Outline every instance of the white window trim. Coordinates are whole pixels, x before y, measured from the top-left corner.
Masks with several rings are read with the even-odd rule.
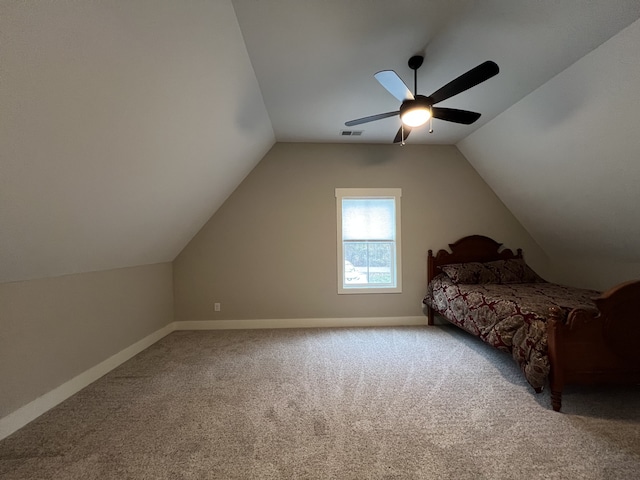
[[[402,192],[400,188],[335,188],[337,216],[337,248],[338,294],[373,294],[402,293],[401,243],[401,200]],[[342,238],[342,199],[346,197],[373,198],[395,198],[396,238],[396,256],[395,260],[396,276],[396,287],[367,287],[361,288],[353,287],[345,288],[343,283],[345,259]]]

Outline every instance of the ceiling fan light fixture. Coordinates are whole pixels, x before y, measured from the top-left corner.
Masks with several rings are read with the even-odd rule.
[[[418,127],[425,124],[431,116],[431,105],[424,96],[417,95],[414,100],[406,100],[402,105],[400,109],[400,116],[401,120],[406,126],[413,127]]]

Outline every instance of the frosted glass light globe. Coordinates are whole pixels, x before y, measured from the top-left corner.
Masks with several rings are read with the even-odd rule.
[[[404,124],[410,127],[417,127],[422,125],[428,121],[430,117],[430,110],[426,108],[420,107],[416,107],[408,110],[402,114],[401,119]]]

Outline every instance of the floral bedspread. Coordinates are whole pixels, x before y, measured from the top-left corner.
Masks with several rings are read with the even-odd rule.
[[[547,349],[546,321],[550,306],[557,306],[568,310],[578,307],[595,310],[595,305],[592,299],[600,293],[592,290],[578,289],[550,283],[488,284],[455,284],[448,276],[441,274],[434,278],[430,284],[423,302],[455,324],[498,349],[511,352],[513,357],[521,368],[529,384],[536,390],[543,388],[550,370]]]

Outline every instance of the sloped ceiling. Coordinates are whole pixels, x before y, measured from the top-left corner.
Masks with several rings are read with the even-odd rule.
[[[4,1],[0,3],[0,151],[0,282],[12,281],[168,261],[172,260],[276,141],[232,6],[229,1],[158,2],[153,0],[105,1],[76,2]]]
[[[634,132],[638,77],[637,34],[618,33],[640,17],[638,0],[537,0],[394,0],[253,0],[45,2],[9,0],[0,2],[0,282],[14,281],[172,260],[276,141],[388,143],[400,124],[395,117],[367,125],[361,138],[339,136],[346,120],[397,109],[397,102],[372,77],[377,70],[393,69],[411,86],[411,73],[405,62],[417,52],[427,57],[418,77],[419,93],[428,94],[484,60],[495,60],[501,67],[500,75],[447,101],[445,106],[482,112],[481,120],[470,127],[434,121],[434,134],[415,130],[410,142],[456,144],[544,248],[556,253],[579,238],[585,253],[609,245],[619,258],[638,258],[638,222],[631,205],[639,203],[632,179],[638,173],[630,159],[640,158]],[[607,241],[591,224],[616,232]],[[563,209],[563,217],[552,217],[551,202]],[[582,187],[562,188],[572,181]]]
[[[614,260],[620,262],[640,262],[640,137],[639,133],[640,91],[640,20],[636,22],[584,57],[461,142],[458,146],[475,168],[548,254],[556,258],[570,257]]]

